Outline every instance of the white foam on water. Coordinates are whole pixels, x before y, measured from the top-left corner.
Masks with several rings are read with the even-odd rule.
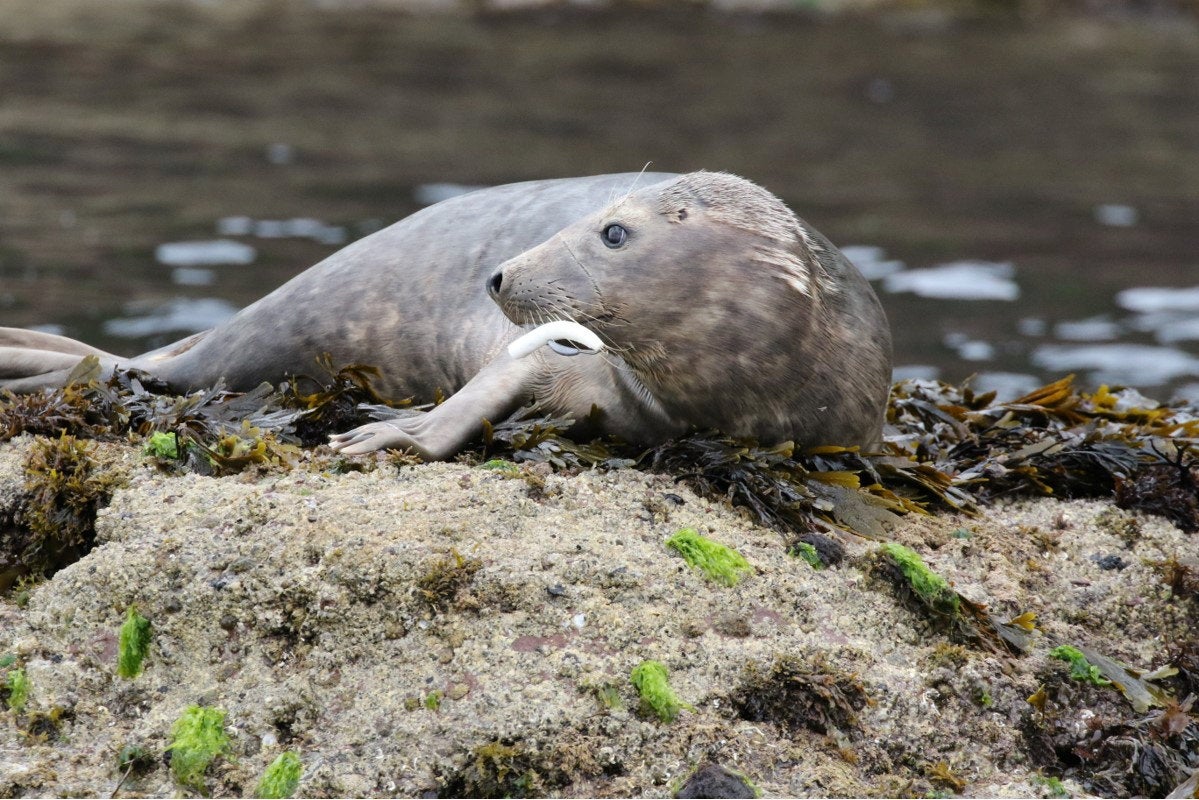
[[[1135,207],[1124,204],[1102,204],[1095,207],[1094,214],[1096,221],[1105,226],[1122,227],[1131,227],[1136,225],[1139,220],[1139,212]]]
[[[204,286],[211,285],[215,280],[215,273],[212,269],[193,267],[177,267],[172,270],[171,279],[174,284],[182,286]]]
[[[285,238],[289,236],[288,227],[288,223],[280,220],[257,220],[254,224],[253,234],[259,238],[273,239],[276,238]]]
[[[1026,395],[1046,383],[1032,374],[996,371],[979,373],[971,380],[971,384],[976,394],[996,391],[996,401],[1007,401]]]
[[[1088,342],[1113,341],[1119,338],[1124,330],[1122,325],[1105,316],[1098,316],[1079,320],[1058,322],[1054,326],[1054,336],[1058,339],[1067,341]]]
[[[442,182],[418,185],[413,191],[413,196],[416,202],[422,205],[432,205],[439,202],[487,187],[480,185],[471,185]]]
[[[885,252],[882,247],[863,245],[851,245],[840,248],[843,255],[856,266],[861,273],[869,280],[880,280],[889,275],[902,271],[906,265],[902,261],[887,259]]]
[[[941,371],[939,367],[928,365],[913,364],[911,365],[898,365],[893,368],[892,375],[892,381],[895,382],[903,380],[936,380],[940,377]]]
[[[218,221],[216,226],[218,235],[225,236],[245,236],[249,235],[253,232],[254,224],[254,220],[247,216],[231,216],[222,218]]]
[[[106,335],[124,338],[137,338],[172,332],[192,333],[208,329],[224,321],[235,314],[237,309],[225,300],[213,298],[176,298],[146,314],[108,320],[103,323],[103,329]]]
[[[903,271],[886,276],[883,280],[883,289],[891,293],[910,292],[922,297],[938,299],[1014,301],[1020,296],[1020,289],[1014,278],[1015,271],[1012,264],[969,260],[953,262],[931,268]]]
[[[1183,400],[1193,404],[1199,404],[1199,382],[1191,382],[1180,386],[1176,389],[1174,394],[1175,398]]]
[[[1124,384],[1148,386],[1163,384],[1181,378],[1199,374],[1199,359],[1183,351],[1174,348],[1139,344],[1115,343],[1111,344],[1084,344],[1078,345],[1048,344],[1037,347],[1031,354],[1031,360],[1035,365],[1051,372],[1089,371],[1089,377],[1094,383]]]
[[[953,332],[945,335],[943,339],[945,346],[956,351],[960,359],[971,361],[983,361],[992,360],[995,356],[995,347],[988,342],[972,339],[963,333]]]
[[[339,245],[344,244],[347,238],[347,232],[344,227],[338,226],[326,225],[312,238],[319,243],[329,245]]]
[[[224,265],[246,265],[251,263],[257,258],[257,252],[254,247],[242,243],[224,239],[218,240],[178,242],[159,245],[155,252],[155,259],[163,265],[175,267],[190,267]]]
[[[1123,290],[1116,295],[1116,302],[1121,307],[1134,312],[1145,313],[1161,311],[1180,311],[1199,312],[1199,286],[1187,288],[1155,287],[1136,287]]]

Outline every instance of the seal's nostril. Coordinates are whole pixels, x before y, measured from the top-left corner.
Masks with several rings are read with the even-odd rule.
[[[502,271],[497,271],[488,279],[487,286],[489,293],[493,296],[498,296],[503,280]]]

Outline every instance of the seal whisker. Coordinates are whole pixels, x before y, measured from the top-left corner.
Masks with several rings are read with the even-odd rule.
[[[633,179],[629,188],[621,199],[621,203],[630,196],[636,188],[638,183],[653,162],[652,161],[647,161]]]

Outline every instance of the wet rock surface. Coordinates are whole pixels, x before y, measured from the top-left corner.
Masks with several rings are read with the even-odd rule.
[[[870,566],[878,544],[851,538],[841,564],[819,571],[787,553],[782,536],[662,476],[629,470],[524,476],[458,464],[393,467],[336,475],[304,471],[224,477],[164,476],[131,447],[122,450],[129,482],[98,515],[95,550],[28,592],[27,602],[0,601],[0,656],[11,655],[30,681],[27,704],[0,720],[0,795],[109,795],[126,774],[117,756],[133,745],[152,755],[120,784],[120,797],[179,793],[162,756],[174,721],[192,703],[224,709],[232,751],[209,766],[204,780],[211,795],[245,796],[280,752],[294,750],[304,763],[300,796],[534,795],[667,797],[709,761],[738,772],[768,796],[914,795],[943,790],[970,796],[1050,796],[1046,777],[1061,776],[1066,791],[1130,795],[1186,778],[1178,754],[1199,726],[1174,716],[1175,733],[1153,733],[1160,708],[1137,714],[1114,688],[1071,681],[1068,665],[1047,656],[1056,644],[1078,644],[1146,671],[1196,658],[1195,599],[1165,582],[1160,563],[1194,552],[1194,538],[1165,522],[1093,502],[1044,500],[985,508],[981,516],[907,517],[892,532],[961,593],[1006,620],[1033,611],[1040,629],[1026,655],[996,652],[953,641],[935,621],[903,603]],[[663,544],[685,526],[737,550],[754,569],[733,588],[707,580]],[[645,659],[662,662],[679,697],[693,707],[668,725],[642,712],[629,672]],[[152,639],[142,674],[130,681],[116,676],[117,633],[130,604],[152,622]],[[1137,720],[1159,757],[1157,784],[1136,781],[1131,750],[1078,750],[1094,733],[1120,727],[1135,740]],[[0,464],[19,464],[34,440],[26,436],[0,447]],[[1194,676],[1185,672],[1160,684],[1181,697]],[[1095,555],[1118,555],[1125,567],[1113,570]],[[769,709],[774,698],[787,698],[788,709]]]

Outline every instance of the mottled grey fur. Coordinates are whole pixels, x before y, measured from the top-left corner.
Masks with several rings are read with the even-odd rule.
[[[450,398],[428,414],[373,424],[334,438],[334,446],[352,454],[385,447],[412,447],[428,458],[448,458],[480,433],[482,419],[498,420],[532,399],[550,413],[584,416],[597,404],[600,430],[646,444],[700,426],[771,441],[874,445],[878,440],[890,373],[890,335],[870,286],[840,254],[768,192],[743,179],[717,172],[685,175],[629,174],[514,184],[479,191],[432,206],[335,254],[213,329],[136,358],[122,359],[62,337],[0,327],[0,387],[24,392],[60,384],[82,355],[97,354],[106,370],[121,365],[146,369],[182,392],[224,380],[235,390],[315,371],[315,357],[328,352],[336,363],[373,363],[384,371],[378,389],[392,398],[431,399],[439,390]],[[505,346],[532,324],[567,317],[598,332],[610,349],[598,355],[563,356],[544,348],[522,360],[509,357]],[[599,234],[615,221],[631,231],[625,247],[607,249]],[[497,274],[501,285],[493,301],[486,288]]]

